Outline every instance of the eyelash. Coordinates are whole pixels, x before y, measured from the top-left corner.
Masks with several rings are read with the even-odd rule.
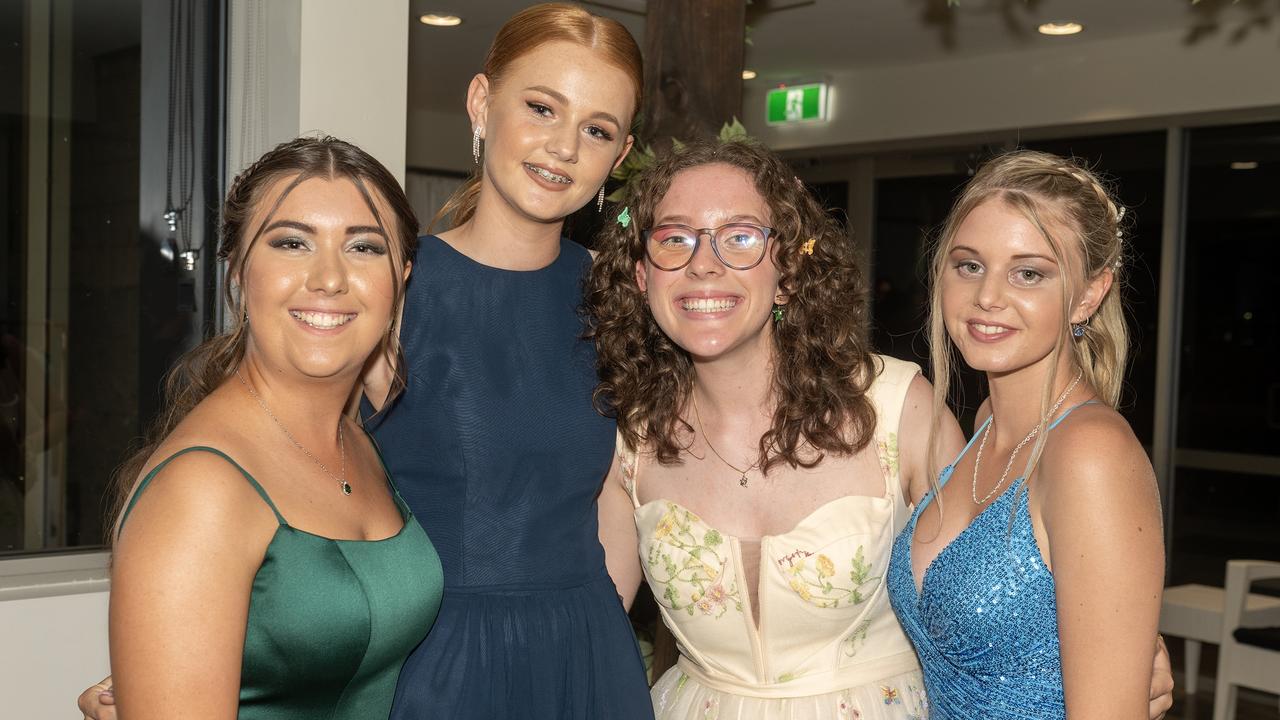
[[[614,139],[614,135],[606,130],[597,126],[589,126],[586,131],[593,137],[611,143]],[[531,101],[527,101],[526,105],[534,114],[540,117],[546,117],[552,112],[550,108],[544,104]]]
[[[296,250],[306,248],[306,242],[293,236],[286,236],[271,240],[269,246],[277,249]]]
[[[308,244],[302,239],[291,236],[286,236],[274,239],[268,243],[271,248],[293,251],[308,249]],[[387,254],[387,248],[379,243],[367,241],[357,241],[349,248],[361,254],[370,254],[381,256]]]
[[[387,254],[387,248],[380,244],[364,241],[355,243],[352,247],[353,250],[359,250],[362,254],[367,253],[380,256]]]

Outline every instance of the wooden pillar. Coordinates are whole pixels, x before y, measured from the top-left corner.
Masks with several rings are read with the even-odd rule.
[[[746,0],[648,0],[645,40],[645,105],[641,134],[644,141],[665,149],[672,137],[684,140],[716,135],[724,124],[741,114],[746,10]]]

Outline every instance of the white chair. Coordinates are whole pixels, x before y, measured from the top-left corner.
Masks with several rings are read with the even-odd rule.
[[[1238,687],[1242,686],[1272,693],[1280,693],[1280,650],[1274,650],[1258,645],[1241,642],[1236,633],[1239,629],[1257,626],[1245,621],[1246,610],[1245,605],[1251,583],[1259,579],[1280,578],[1280,562],[1229,560],[1227,570],[1213,716],[1213,720],[1235,720]],[[1271,626],[1280,627],[1280,622],[1270,622]]]
[[[1163,594],[1159,628],[1162,635],[1185,638],[1185,669],[1183,687],[1189,696],[1197,692],[1201,643],[1219,643],[1223,632],[1224,588],[1195,584],[1189,584],[1166,588]],[[1245,627],[1260,627],[1280,625],[1280,598],[1250,593],[1241,621]]]

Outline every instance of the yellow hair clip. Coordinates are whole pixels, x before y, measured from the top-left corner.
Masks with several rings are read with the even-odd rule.
[[[810,238],[802,245],[801,252],[804,254],[811,256],[813,254],[815,243],[816,245],[816,239]]]

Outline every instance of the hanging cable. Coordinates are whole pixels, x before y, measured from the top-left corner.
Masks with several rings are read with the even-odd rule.
[[[199,251],[193,239],[192,199],[195,180],[195,92],[195,0],[174,0],[170,8],[168,110],[166,149],[166,199],[164,216],[173,242],[179,250],[178,257],[180,267],[188,271],[194,270]]]

